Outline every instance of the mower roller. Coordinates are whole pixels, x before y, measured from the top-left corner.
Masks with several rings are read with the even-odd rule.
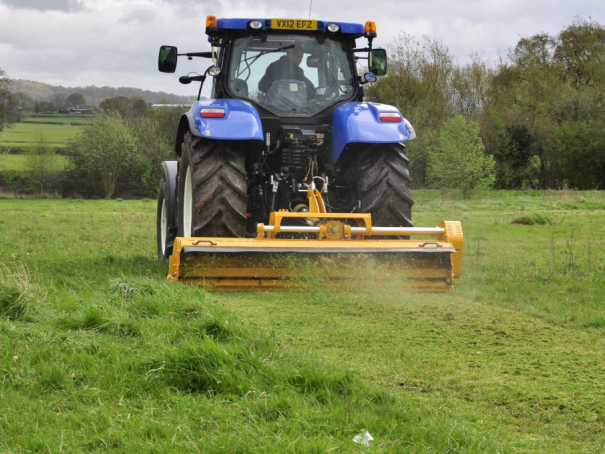
[[[412,197],[405,143],[417,136],[411,124],[395,106],[365,101],[363,87],[387,73],[386,51],[372,48],[377,25],[293,19],[220,19],[208,15],[205,25],[212,51],[180,54],[175,46],[161,46],[158,64],[160,72],[174,73],[179,56],[208,58],[213,61],[202,74],[190,73],[180,78],[180,83],[200,82],[197,102],[180,118],[174,149],[180,160],[163,162],[158,201],[157,230],[158,259],[169,261],[168,280],[198,284],[212,290],[262,290],[307,289],[326,284],[349,287],[355,283],[395,282],[422,291],[448,291],[462,271],[463,233],[458,221],[441,221],[437,227],[414,227],[411,219]],[[208,75],[213,77],[212,99],[201,99],[202,85]],[[356,38],[367,38],[367,47],[357,48]],[[360,76],[357,66],[362,62],[366,72]]]

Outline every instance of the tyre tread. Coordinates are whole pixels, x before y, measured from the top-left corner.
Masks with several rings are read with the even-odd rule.
[[[408,167],[408,159],[404,153],[404,146],[400,144],[377,144],[360,152],[358,160],[358,173],[359,177],[358,184],[362,212],[370,212],[372,216],[372,223],[377,226],[412,226],[411,213],[413,202],[411,190],[411,180]]]
[[[189,161],[193,163],[192,176],[193,186],[192,203],[193,207],[192,220],[192,235],[196,237],[244,237],[247,219],[246,214],[246,204],[247,200],[246,185],[245,156],[231,145],[225,142],[193,141],[190,136],[185,139],[183,147],[183,153],[188,153]]]

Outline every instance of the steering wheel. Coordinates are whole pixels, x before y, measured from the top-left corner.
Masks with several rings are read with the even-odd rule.
[[[334,84],[327,86],[317,87],[315,93],[315,98],[319,100],[328,100],[334,98],[338,95],[338,89]]]

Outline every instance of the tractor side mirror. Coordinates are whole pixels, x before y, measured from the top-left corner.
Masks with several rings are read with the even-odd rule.
[[[371,49],[368,56],[369,62],[369,71],[374,74],[378,76],[384,76],[387,72],[387,54],[385,49]]]
[[[176,69],[177,65],[178,52],[177,47],[164,45],[160,47],[158,62],[158,68],[160,72],[169,73],[174,73]]]

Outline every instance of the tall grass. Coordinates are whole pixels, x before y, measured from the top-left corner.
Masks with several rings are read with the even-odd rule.
[[[12,269],[5,265],[0,265],[0,316],[4,317],[10,320],[30,320],[36,311],[37,303],[40,303],[40,295],[36,288],[32,282],[30,273],[28,267],[24,264],[16,264]]]

